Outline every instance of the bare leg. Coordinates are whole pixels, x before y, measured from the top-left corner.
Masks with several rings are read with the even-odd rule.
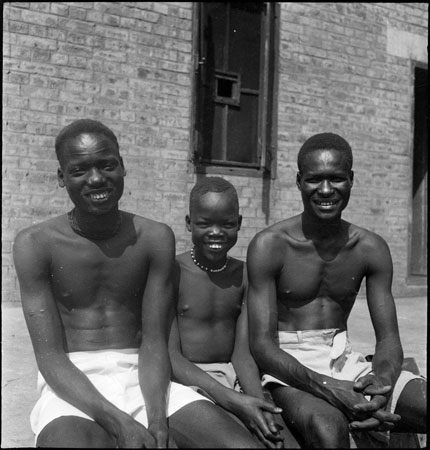
[[[325,401],[303,391],[290,387],[274,385],[271,391],[275,403],[283,410],[282,416],[289,429],[301,446],[305,448],[349,448],[350,446],[348,421],[342,412]]]
[[[427,384],[426,380],[420,379],[413,379],[407,383],[405,387],[401,393],[396,406],[395,413],[400,415],[402,419],[393,431],[398,432],[402,432],[427,433]]]
[[[115,448],[116,445],[112,437],[97,423],[81,417],[73,416],[63,416],[54,420],[44,427],[37,439],[36,447],[63,448]]]
[[[222,408],[207,401],[196,401],[187,405],[169,417],[169,427],[176,443],[179,448],[263,448],[264,446],[257,441],[246,428],[231,418]]]

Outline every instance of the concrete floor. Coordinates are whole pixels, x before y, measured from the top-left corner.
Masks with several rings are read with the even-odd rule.
[[[1,448],[18,448],[34,446],[34,439],[29,422],[29,414],[37,398],[36,386],[37,370],[35,359],[22,311],[19,304],[5,303],[2,308],[2,423]],[[426,376],[427,370],[427,298],[402,298],[396,300],[397,311],[401,338],[403,344],[405,356],[414,358],[422,374]],[[358,299],[351,314],[349,322],[349,335],[355,349],[367,355],[373,353],[375,340],[365,300]]]

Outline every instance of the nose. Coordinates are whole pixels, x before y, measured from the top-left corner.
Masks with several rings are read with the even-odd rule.
[[[91,185],[96,185],[104,183],[105,179],[103,175],[97,168],[92,168],[94,169],[91,169],[88,180],[88,183]]]
[[[213,225],[210,230],[210,235],[218,235],[222,233],[221,227],[220,227],[217,225]]]
[[[333,190],[333,188],[329,180],[322,180],[319,189],[320,194],[327,196],[332,194]]]

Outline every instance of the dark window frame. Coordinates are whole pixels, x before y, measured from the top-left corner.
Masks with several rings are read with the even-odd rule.
[[[416,189],[416,177],[422,176],[422,173],[417,173],[417,169],[427,168],[428,154],[428,126],[429,122],[428,97],[417,95],[416,88],[416,73],[417,69],[426,71],[425,77],[428,84],[428,65],[423,63],[416,62],[412,62],[411,67],[412,88],[411,133],[411,180],[412,180],[409,215],[410,219],[409,229],[408,264],[408,271],[407,282],[411,285],[423,285],[427,283],[427,269],[423,274],[418,271],[414,259],[418,257],[427,260],[427,233],[428,221],[426,212],[420,211],[421,217],[418,218],[420,229],[418,233],[425,233],[425,244],[421,248],[422,254],[416,255],[421,250],[417,248],[416,236],[417,230],[417,221],[414,197]],[[417,131],[416,112],[416,99],[418,96],[424,103],[424,107],[427,107],[427,118],[426,122],[427,132],[427,153],[418,153],[416,138]],[[428,182],[427,180],[424,194],[425,198],[420,199],[420,205],[425,211],[428,207],[427,203],[428,197],[427,188]],[[421,127],[426,125],[420,124]],[[428,175],[423,176],[428,177]]]
[[[259,104],[264,106],[259,112],[259,122],[258,143],[261,152],[258,167],[246,167],[246,164],[238,164],[227,161],[214,161],[209,163],[202,160],[199,139],[199,132],[196,125],[198,106],[198,91],[200,87],[200,72],[205,63],[200,58],[200,49],[202,45],[202,39],[200,28],[201,2],[196,2],[193,6],[193,45],[194,73],[191,124],[191,150],[189,160],[189,170],[193,172],[224,175],[240,175],[252,177],[265,177],[276,178],[277,128],[277,107],[279,55],[279,18],[280,8],[278,3],[264,2],[266,10],[266,16],[264,22],[264,38],[260,44],[264,50],[260,63],[263,69],[262,74],[263,97]],[[218,99],[227,103],[229,99]],[[230,75],[226,73],[226,78]]]

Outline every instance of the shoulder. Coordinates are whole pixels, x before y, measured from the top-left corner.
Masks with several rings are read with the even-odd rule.
[[[138,215],[126,212],[122,212],[123,216],[130,218],[133,222],[137,233],[140,238],[148,242],[157,242],[167,240],[169,241],[174,240],[174,236],[173,231],[168,225],[162,222],[157,221]]]
[[[251,241],[250,246],[251,250],[255,249],[258,251],[270,252],[282,248],[292,240],[296,240],[295,233],[295,229],[297,228],[298,216],[296,216],[276,223],[257,233]]]
[[[34,224],[19,231],[16,235],[14,241],[14,246],[18,246],[32,244],[30,243],[45,245],[54,238],[56,234],[63,228],[67,220],[66,215],[63,215],[52,218],[40,223]]]
[[[366,251],[375,252],[379,251],[383,249],[388,249],[388,245],[384,238],[383,238],[378,234],[365,228],[359,226],[354,224],[349,224],[349,233],[350,241],[357,242],[362,250]]]
[[[349,230],[349,241],[347,245],[351,248],[355,248],[359,256],[367,268],[369,273],[375,270],[392,270],[392,261],[390,249],[386,241],[379,234],[359,226],[351,224]]]

